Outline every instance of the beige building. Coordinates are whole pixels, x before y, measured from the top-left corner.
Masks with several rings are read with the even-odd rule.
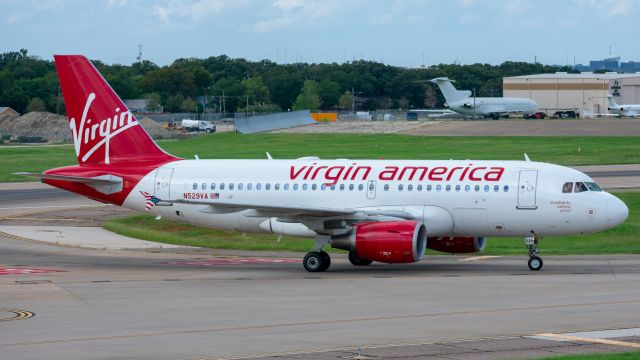
[[[607,95],[612,94],[618,104],[640,104],[640,73],[625,74],[613,73],[598,74],[586,72],[579,74],[572,74],[561,72],[550,74],[540,74],[510,77],[503,78],[503,97],[523,97],[530,98],[537,102],[541,111],[545,111],[550,115],[557,111],[566,110],[572,110],[579,111],[582,116],[590,116],[594,114],[609,113]]]

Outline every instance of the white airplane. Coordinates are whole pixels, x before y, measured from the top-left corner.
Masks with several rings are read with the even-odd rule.
[[[55,59],[79,164],[47,170],[43,174],[20,173],[41,178],[45,183],[100,201],[171,219],[214,228],[315,238],[315,249],[304,256],[303,267],[311,272],[328,270],[331,257],[321,249],[325,246],[347,250],[352,264],[363,266],[375,261],[386,263],[410,263],[422,259],[427,248],[452,253],[471,253],[483,250],[489,236],[523,236],[530,255],[528,264],[531,270],[540,270],[544,262],[537,255],[538,239],[544,236],[590,233],[608,229],[624,222],[628,215],[628,208],[621,200],[603,191],[588,175],[566,167],[530,161],[432,160],[322,160],[312,157],[289,160],[236,160],[186,160],[169,155],[158,147],[90,62],[84,56],[56,55]]]
[[[472,92],[467,90],[457,90],[453,85],[451,80],[446,77],[441,77],[429,80],[438,86],[443,94],[449,108],[454,111],[467,116],[473,116],[490,117],[493,119],[497,119],[503,114],[517,113],[530,114],[538,111],[538,104],[534,101],[528,98],[481,97],[472,97]]]
[[[607,96],[609,103],[608,109],[615,114],[622,116],[633,117],[640,116],[640,104],[626,104],[628,105],[617,104],[612,94]]]

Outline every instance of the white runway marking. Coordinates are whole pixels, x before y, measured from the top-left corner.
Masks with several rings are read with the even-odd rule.
[[[586,332],[568,333],[561,334],[547,333],[538,334],[530,338],[568,342],[574,342],[574,341],[626,347],[640,349],[640,343],[629,342],[627,341],[611,340],[607,338],[618,338],[636,336],[640,336],[640,328],[632,328],[628,329],[623,329],[607,330]]]
[[[487,259],[498,258],[501,256],[492,256],[486,255],[488,256],[479,256],[467,258],[461,259],[458,261],[463,261],[467,262],[474,261],[486,260]]]

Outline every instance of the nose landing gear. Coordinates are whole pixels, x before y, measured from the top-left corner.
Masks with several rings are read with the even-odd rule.
[[[543,262],[541,258],[537,256],[538,251],[537,248],[539,242],[539,238],[532,230],[532,236],[526,237],[525,240],[525,244],[528,249],[529,258],[528,262],[528,266],[530,270],[534,271],[538,271],[543,267]]]

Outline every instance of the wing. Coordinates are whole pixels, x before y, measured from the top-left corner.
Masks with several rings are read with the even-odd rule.
[[[209,207],[199,211],[209,213],[227,213],[245,211],[244,215],[250,217],[274,217],[287,219],[326,218],[345,217],[354,216],[358,218],[374,216],[391,217],[398,219],[412,219],[413,216],[403,211],[382,209],[366,208],[353,208],[349,209],[320,207],[310,207],[279,205],[270,205],[221,200],[192,200],[179,199],[175,200],[161,200],[165,203],[171,203],[195,205],[205,205]]]

